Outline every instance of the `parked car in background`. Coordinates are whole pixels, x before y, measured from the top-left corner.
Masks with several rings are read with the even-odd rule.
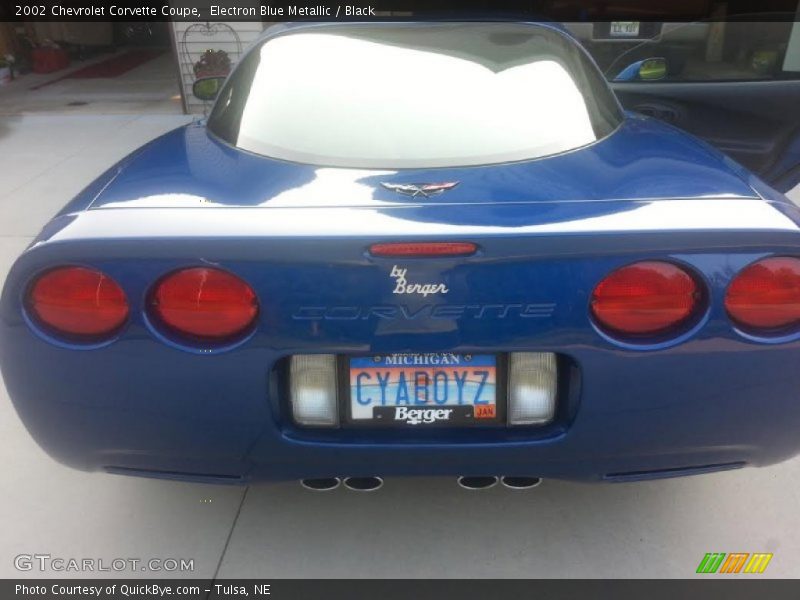
[[[565,24],[578,37],[600,65],[613,90],[625,108],[666,121],[702,138],[768,181],[781,191],[787,191],[800,183],[800,125],[795,108],[800,102],[800,26],[789,13],[761,15],[763,21],[752,21],[757,15],[735,20],[692,23],[636,23],[624,22],[574,26]],[[615,30],[622,32],[631,27],[639,35],[634,41],[623,36],[604,38],[602,33]],[[601,34],[590,40],[591,27],[598,28]]]
[[[610,22],[578,23],[564,23],[565,28],[585,46],[604,72],[615,66],[620,67],[618,58],[645,43],[661,43],[659,55],[667,58],[673,69],[677,69],[697,47],[705,43],[711,27],[710,23],[705,22],[687,23],[672,23],[624,21],[612,21]]]

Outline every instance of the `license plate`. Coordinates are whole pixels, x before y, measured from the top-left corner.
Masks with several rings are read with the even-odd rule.
[[[442,353],[404,353],[351,358],[349,362],[350,419],[353,423],[407,427],[460,426],[488,424],[496,424],[500,417],[497,404],[497,360],[495,355]]]
[[[639,35],[640,23],[638,22],[611,22],[610,27],[610,35],[613,37],[635,37]]]

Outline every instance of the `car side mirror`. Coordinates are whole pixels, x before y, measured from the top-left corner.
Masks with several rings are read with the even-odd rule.
[[[613,81],[618,82],[646,81],[656,81],[664,79],[668,72],[666,59],[662,57],[654,57],[634,62],[625,68],[615,77]]]
[[[192,92],[197,99],[204,101],[211,101],[215,99],[219,93],[225,80],[225,77],[213,76],[208,77],[203,77],[196,80],[193,85]]]

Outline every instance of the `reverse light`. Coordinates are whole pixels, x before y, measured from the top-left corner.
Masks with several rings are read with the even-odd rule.
[[[687,323],[700,309],[703,294],[694,277],[685,270],[671,263],[656,261],[643,261],[620,268],[609,275],[596,286],[591,299],[591,311],[598,324],[612,333],[635,336],[646,336],[666,333]]]
[[[326,354],[324,355],[296,355],[291,357],[290,366],[290,392],[292,411],[295,422],[301,425],[310,426],[334,426],[338,425],[336,359],[335,355]]]
[[[158,282],[150,297],[150,309],[160,322],[176,333],[207,341],[220,341],[241,335],[252,326],[258,313],[258,303],[255,293],[248,284],[236,276],[220,269],[200,267],[180,270],[168,275]]]
[[[552,353],[510,353],[508,359],[508,425],[541,425],[552,421],[555,411],[557,384],[557,368],[556,355]]]
[[[447,256],[466,256],[474,254],[477,250],[477,244],[466,242],[395,242],[393,243],[379,243],[371,245],[369,249],[371,255],[381,257],[424,257]]]
[[[766,333],[783,331],[794,328],[800,327],[800,259],[792,257],[770,257],[749,265],[736,276],[728,288],[725,299],[725,307],[731,319],[741,327]]]
[[[129,306],[124,292],[115,281],[100,271],[83,267],[69,266],[52,269],[36,279],[29,289],[26,301],[28,311],[38,321],[57,333],[87,339],[95,339],[111,336],[126,322],[129,312]]]

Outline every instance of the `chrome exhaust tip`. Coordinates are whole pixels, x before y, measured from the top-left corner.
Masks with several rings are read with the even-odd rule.
[[[365,477],[348,477],[343,480],[343,485],[349,490],[361,492],[369,492],[376,491],[382,487],[384,482],[381,477],[373,476],[369,476]]]
[[[500,479],[496,476],[460,476],[457,480],[459,486],[465,489],[473,491],[478,490],[488,489],[495,486]]]
[[[301,486],[308,490],[317,491],[330,491],[335,489],[340,486],[341,480],[337,477],[330,477],[328,478],[312,478],[300,480]]]
[[[523,490],[535,488],[542,483],[542,479],[538,477],[522,476],[503,476],[501,479],[502,485],[509,489],[518,490]]]

